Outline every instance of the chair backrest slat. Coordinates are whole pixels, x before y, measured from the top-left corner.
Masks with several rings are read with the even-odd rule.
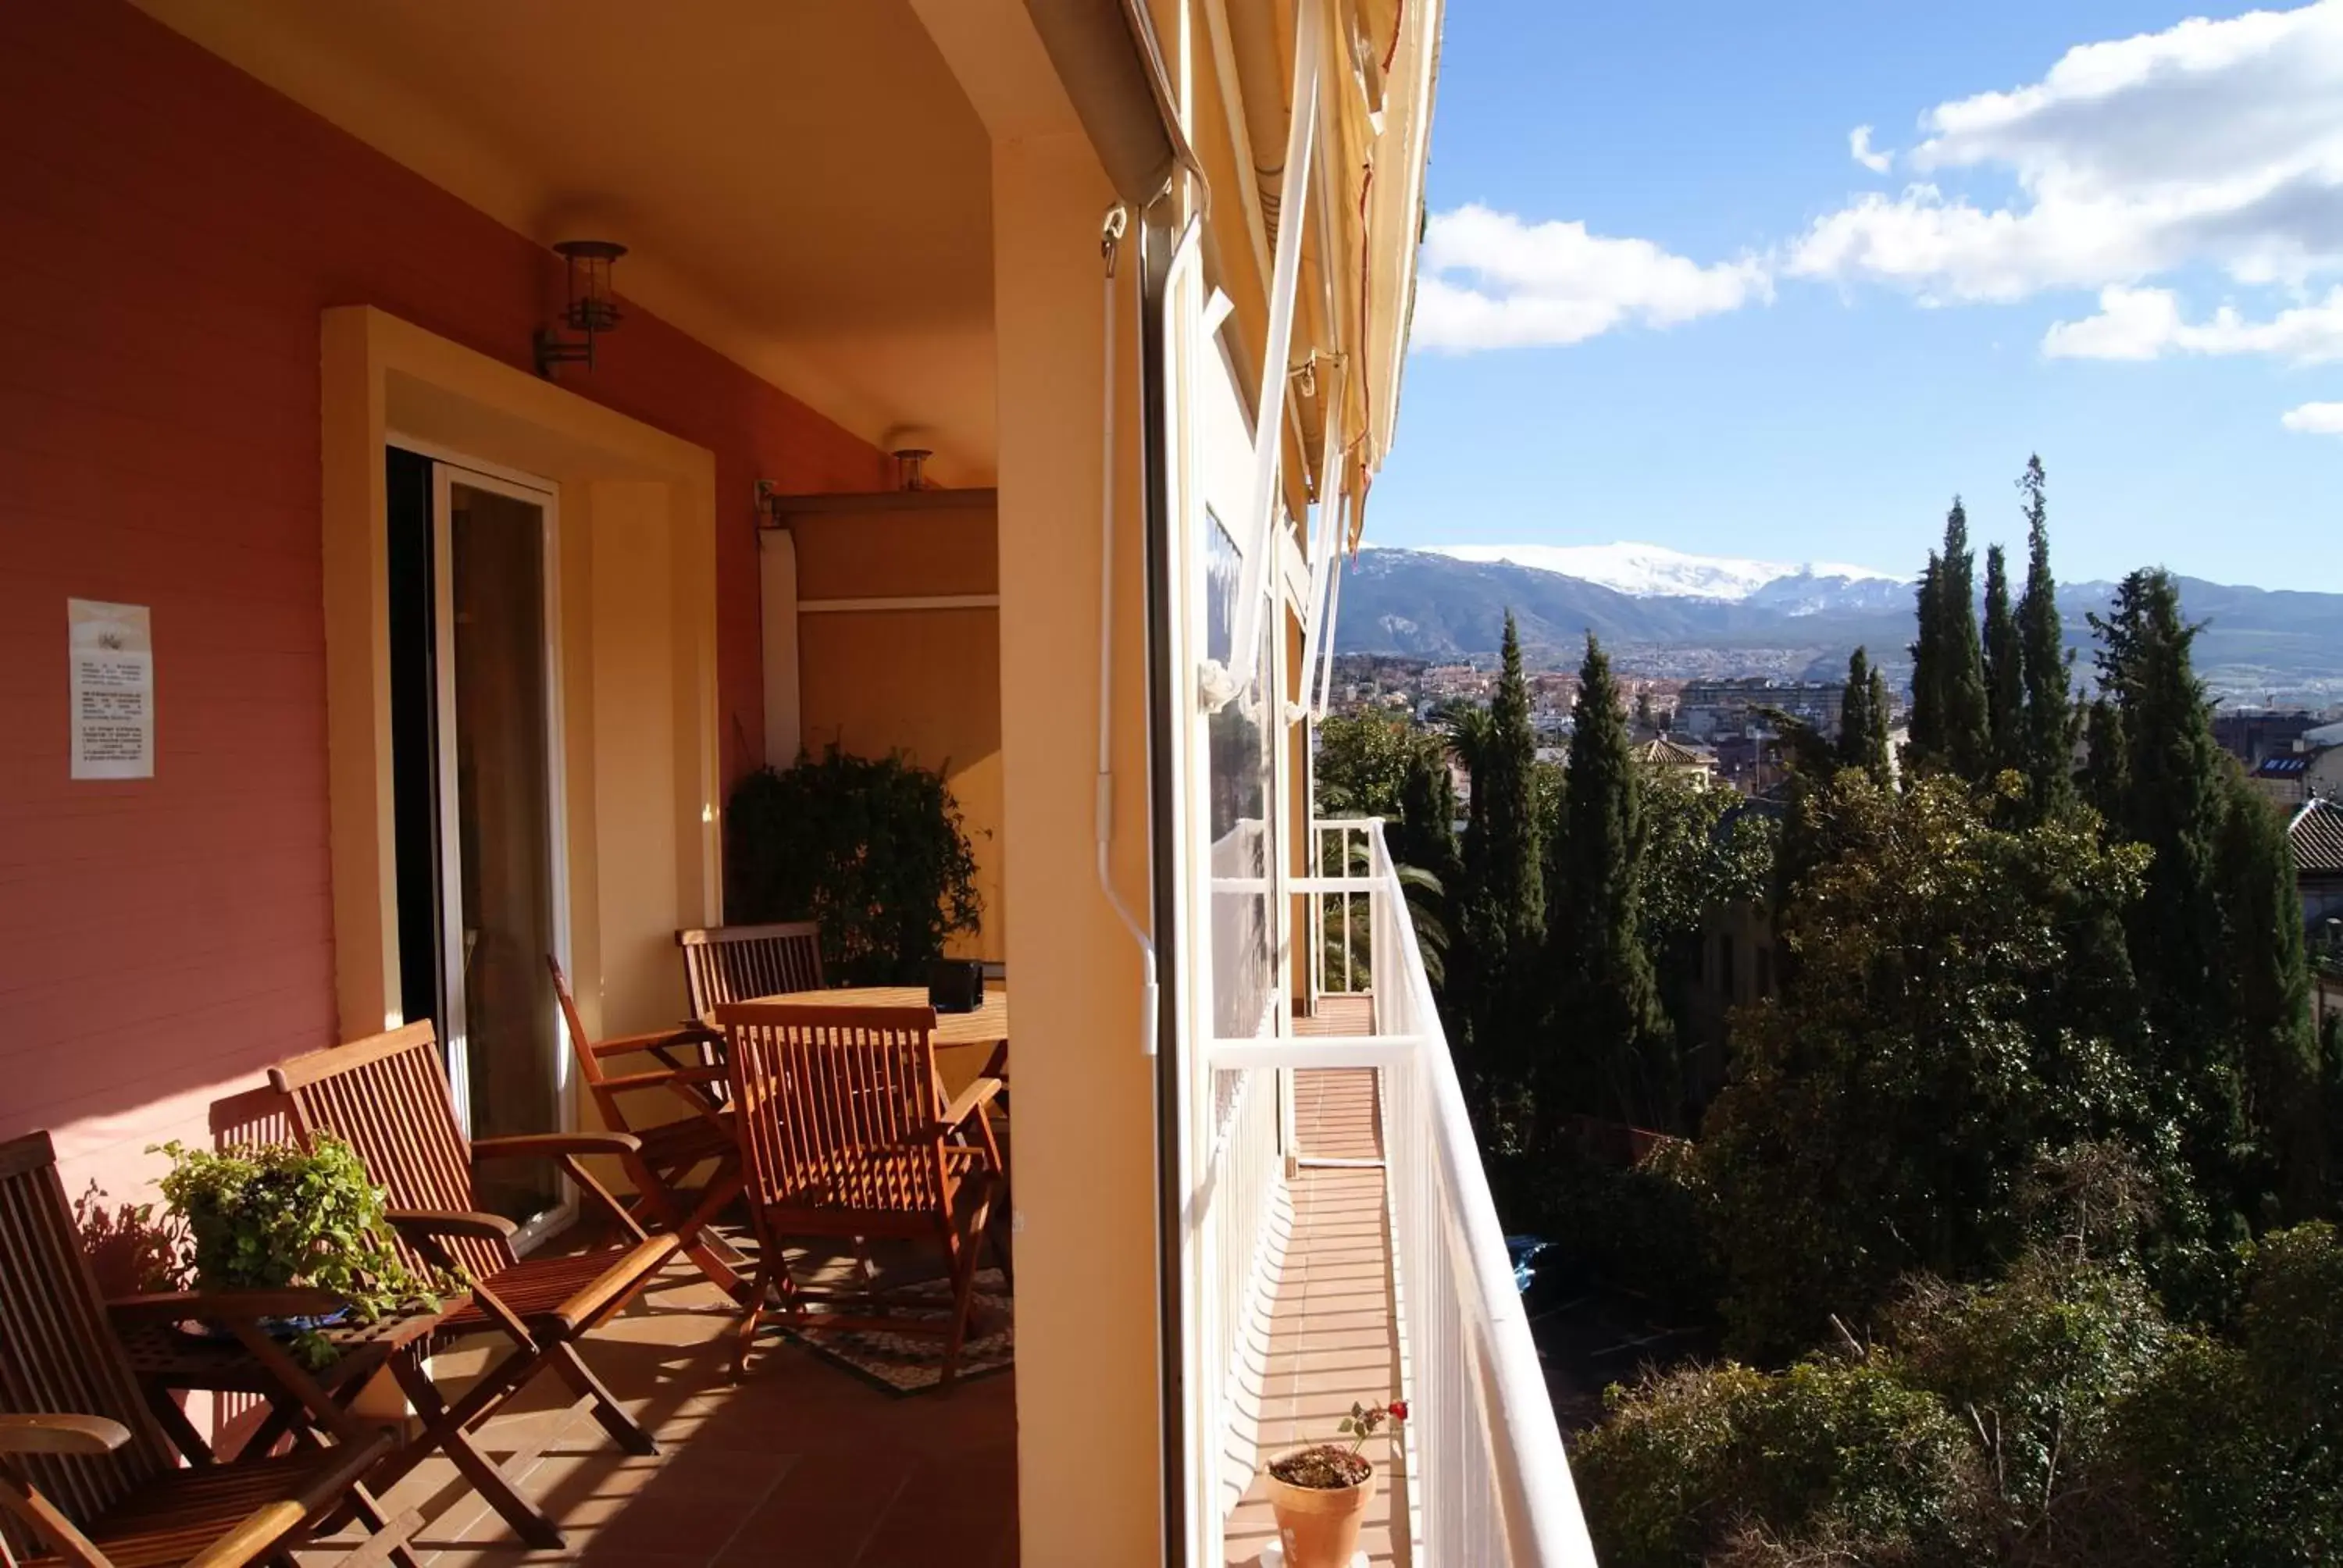
[[[840,1209],[873,1213],[932,1214],[949,1199],[933,1040],[936,1016],[930,1007],[890,1009],[740,1003],[719,1009],[751,1201],[761,1205]]]
[[[0,1412],[94,1415],[118,1422],[133,1433],[126,1447],[103,1456],[23,1455],[9,1462],[77,1523],[85,1523],[175,1464],[167,1443],[141,1399],[126,1356],[108,1322],[99,1288],[80,1242],[48,1134],[40,1131],[0,1145]],[[21,1553],[38,1554],[15,1522],[0,1513],[0,1533]]]
[[[683,952],[693,1016],[712,1023],[718,1008],[762,997],[823,988],[819,924],[812,920],[679,931],[676,939]]]
[[[599,1088],[606,1075],[578,1012],[567,977],[558,959],[548,954],[547,961],[574,1059],[584,1080],[608,1117],[611,1108]]]
[[[271,1082],[287,1096],[295,1133],[306,1146],[318,1133],[330,1133],[352,1146],[373,1181],[387,1190],[390,1208],[463,1211],[477,1210],[468,1145],[460,1131],[432,1025],[423,1021],[388,1033],[294,1059],[271,1070]],[[502,1242],[465,1237],[449,1247],[474,1277],[485,1279],[513,1264],[516,1255]]]

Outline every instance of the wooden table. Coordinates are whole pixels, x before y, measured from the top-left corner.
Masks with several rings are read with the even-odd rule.
[[[146,1400],[174,1443],[193,1464],[208,1464],[215,1459],[208,1446],[170,1396],[182,1390],[240,1393],[259,1397],[270,1412],[249,1442],[264,1452],[284,1435],[305,1437],[315,1429],[348,1442],[370,1435],[370,1426],[350,1407],[376,1372],[415,1356],[446,1315],[467,1304],[469,1295],[458,1293],[437,1307],[387,1313],[373,1322],[333,1324],[317,1331],[338,1352],[334,1362],[315,1370],[301,1364],[289,1343],[273,1340],[243,1324],[236,1335],[190,1333],[176,1322],[148,1316],[116,1315],[116,1327]]]
[[[949,1048],[990,1047],[990,1052],[981,1068],[967,1075],[1007,1078],[1010,1003],[1005,984],[989,980],[981,1007],[968,1012],[937,1011],[933,1041],[940,1051]],[[853,1008],[917,1008],[930,1005],[927,989],[918,986],[849,987],[781,993],[751,999],[759,1003]],[[964,1086],[964,1081],[946,1085],[954,1093]]]
[[[488,1502],[525,1536],[558,1531],[458,1429],[432,1431],[446,1407],[424,1362],[441,1322],[470,1302],[468,1291],[442,1295],[436,1309],[418,1305],[367,1322],[334,1324],[318,1331],[339,1352],[334,1362],[314,1371],[301,1363],[289,1346],[238,1323],[235,1338],[187,1333],[176,1322],[149,1316],[117,1315],[115,1323],[145,1399],[172,1441],[193,1465],[214,1463],[212,1451],[172,1398],[173,1392],[196,1390],[256,1395],[268,1403],[268,1413],[246,1443],[247,1452],[266,1452],[283,1437],[311,1444],[321,1432],[345,1443],[368,1438],[377,1425],[353,1407],[376,1372],[387,1368],[424,1426],[385,1455],[367,1479],[386,1491],[433,1451],[444,1451]],[[417,1561],[403,1546],[392,1553],[392,1561],[408,1568]],[[361,1488],[360,1503],[375,1506]]]

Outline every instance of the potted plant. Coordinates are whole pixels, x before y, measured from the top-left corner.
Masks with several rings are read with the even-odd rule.
[[[1374,1492],[1375,1468],[1360,1452],[1365,1441],[1390,1421],[1395,1427],[1408,1417],[1405,1401],[1371,1406],[1355,1403],[1338,1431],[1352,1442],[1328,1442],[1291,1450],[1273,1456],[1266,1466],[1266,1483],[1286,1568],[1351,1568],[1357,1548],[1363,1513]]]
[[[297,1353],[313,1367],[330,1363],[336,1352],[320,1330],[347,1313],[367,1322],[416,1302],[437,1305],[437,1293],[457,1282],[431,1279],[410,1267],[384,1237],[385,1200],[347,1143],[321,1135],[314,1151],[277,1142],[222,1154],[170,1142],[156,1150],[173,1162],[159,1186],[171,1210],[184,1222],[186,1238],[179,1271],[198,1288],[211,1291],[315,1289],[340,1297],[347,1306],[329,1318],[273,1320],[270,1330],[293,1341]]]
[[[921,983],[950,938],[977,930],[981,913],[974,855],[959,807],[941,772],[921,768],[900,755],[871,759],[847,755],[833,745],[784,770],[764,768],[745,777],[729,796],[726,823],[726,919],[737,923],[813,920],[821,927],[823,970],[832,983],[860,985]]]

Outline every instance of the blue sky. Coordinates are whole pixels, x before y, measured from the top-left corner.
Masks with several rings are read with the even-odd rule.
[[[1833,4],[1735,0],[1450,0],[1429,177],[1430,236],[1396,447],[1372,497],[1368,537],[1380,545],[1639,540],[1708,553],[1916,569],[1958,491],[1981,539],[2023,540],[2014,481],[2031,450],[2048,465],[2056,566],[2070,581],[2155,563],[2218,581],[2343,590],[2343,0],[2278,14],[2117,3]]]

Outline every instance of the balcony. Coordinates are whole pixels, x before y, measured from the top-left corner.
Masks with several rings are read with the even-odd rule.
[[[659,1442],[659,1455],[635,1459],[617,1450],[586,1411],[572,1411],[557,1379],[548,1379],[482,1430],[481,1445],[560,1524],[570,1544],[560,1552],[529,1552],[442,1457],[428,1461],[388,1495],[395,1511],[415,1506],[430,1521],[417,1541],[417,1560],[431,1568],[488,1568],[536,1563],[625,1564],[631,1568],[710,1568],[786,1563],[796,1568],[914,1568],[946,1561],[973,1568],[1014,1568],[1019,1556],[1014,1372],[969,1380],[949,1393],[900,1398],[880,1392],[795,1344],[769,1343],[739,1385],[726,1382],[733,1313],[714,1289],[689,1269],[675,1269],[633,1309],[595,1334],[591,1358],[621,1402]],[[435,1361],[435,1375],[456,1377],[468,1352]]]
[[[1294,879],[1290,890],[1305,899],[1311,996],[1282,1037],[1213,1042],[1214,1124],[1199,1219],[1206,1288],[1204,1366],[1227,1369],[1214,1412],[1224,1439],[1222,1538],[1227,1563],[1253,1563],[1275,1533],[1254,1473],[1261,1459],[1290,1444],[1330,1437],[1353,1401],[1399,1392],[1412,1406],[1403,1445],[1385,1465],[1362,1545],[1375,1564],[1592,1564],[1593,1559],[1552,1407],[1398,878],[1375,820],[1314,823],[1315,863],[1334,874]]]

